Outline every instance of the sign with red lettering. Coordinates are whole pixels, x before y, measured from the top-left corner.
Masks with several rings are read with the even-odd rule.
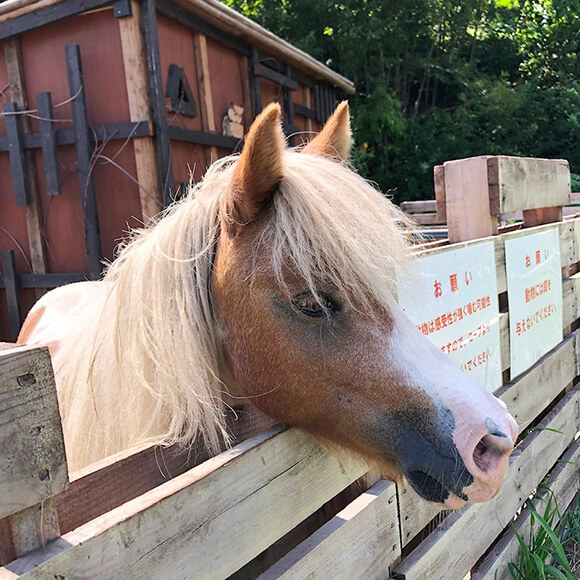
[[[498,298],[496,276],[494,242],[484,242],[455,250],[424,256],[418,260],[420,272],[417,283],[403,285],[399,292],[399,304],[421,332],[452,359],[454,363],[491,391],[502,385]]]
[[[529,368],[547,352],[562,340],[562,287],[559,236],[559,231],[556,227],[533,234],[507,236],[505,242],[505,251],[509,309],[511,378],[515,377]]]

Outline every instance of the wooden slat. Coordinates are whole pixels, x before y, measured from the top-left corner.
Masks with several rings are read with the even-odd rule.
[[[0,261],[2,268],[2,278],[3,284],[6,294],[6,302],[8,313],[11,336],[11,340],[16,340],[23,322],[20,297],[19,278],[16,270],[14,250],[2,250],[0,253]]]
[[[447,220],[446,211],[445,177],[444,165],[439,165],[433,167],[434,177],[434,187],[436,202],[436,209],[440,222],[445,224]]]
[[[47,260],[43,232],[43,220],[40,202],[36,162],[33,152],[26,150],[25,155],[27,174],[26,179],[29,190],[28,203],[25,207],[26,224],[30,254],[30,259],[33,271],[37,273],[43,273],[47,271]],[[11,37],[4,42],[4,52],[7,77],[10,85],[11,100],[18,105],[19,110],[25,110],[29,108],[29,101],[25,86],[20,41],[18,37]],[[31,132],[30,118],[24,116],[21,120],[24,135]],[[37,299],[45,292],[41,290],[36,290]]]
[[[463,578],[509,522],[519,508],[568,446],[580,428],[580,386],[572,390],[541,423],[537,429],[524,441],[518,450],[518,455],[511,465],[502,489],[498,497],[487,503],[471,505],[451,515],[395,569],[395,578],[406,580],[432,578]],[[477,541],[464,541],[472,536],[477,529]]]
[[[437,210],[436,200],[423,200],[421,201],[406,201],[401,203],[400,206],[403,211],[407,213],[413,214],[418,213],[435,213]]]
[[[193,34],[194,48],[196,63],[197,80],[200,99],[200,108],[202,125],[202,129],[207,132],[216,132],[211,84],[206,36],[200,33],[194,32]],[[206,148],[206,162],[208,167],[218,158],[217,147],[212,146]]]
[[[3,467],[0,471],[0,517],[5,517],[29,507],[64,490],[67,483],[67,472],[62,433],[50,356],[45,348],[24,347],[0,352],[0,463]]]
[[[9,143],[9,154],[11,174],[14,197],[14,202],[19,206],[25,206],[29,204],[31,198],[29,182],[29,173],[27,163],[24,154],[22,130],[21,129],[21,121],[22,115],[18,114],[19,109],[16,103],[12,102],[5,104],[3,108],[3,114],[5,122],[6,132],[6,137]]]
[[[92,171],[92,149],[90,140],[82,66],[81,61],[80,48],[78,44],[69,44],[65,48],[70,97],[74,97],[71,104],[75,137],[79,185],[83,211],[85,234],[85,241],[90,279],[95,280],[99,278],[102,270],[102,253],[96,193]]]
[[[60,174],[58,161],[55,123],[52,121],[53,117],[53,111],[51,95],[48,91],[36,94],[36,100],[39,119],[39,130],[41,141],[46,191],[48,196],[60,195]]]
[[[568,161],[561,159],[550,159],[524,158],[505,156],[489,157],[489,173],[490,195],[492,199],[492,209],[497,208],[498,213],[510,212],[520,210],[530,210],[566,206],[570,204],[570,173]]]
[[[135,0],[131,0],[131,8],[132,16],[117,19],[119,28],[130,116],[132,122],[142,122],[150,127],[151,121],[150,85],[143,33],[143,17],[140,3]],[[139,186],[140,203],[144,222],[156,215],[162,209],[161,186],[161,181],[153,137],[140,137],[132,140],[135,153],[137,179]]]
[[[518,517],[513,527],[508,527],[500,539],[495,545],[478,568],[472,575],[471,580],[513,580],[506,564],[518,561],[521,547],[513,529],[524,539],[529,538],[531,513],[527,508]],[[556,498],[558,509],[563,514],[577,493],[580,483],[580,441],[575,441],[561,458],[558,465],[550,475],[546,484]],[[548,499],[548,494],[544,491],[534,500],[534,504],[539,513],[543,515]],[[560,521],[556,513],[554,524]],[[538,525],[536,521],[536,530]]]
[[[143,23],[145,32],[145,43],[151,91],[151,104],[153,111],[153,116],[160,173],[160,180],[164,205],[169,205],[173,200],[175,186],[174,182],[171,155],[171,146],[168,129],[162,73],[157,20],[156,0],[142,0]]]
[[[48,544],[45,548],[11,563],[12,573],[21,574],[37,566],[36,574],[61,575],[65,577],[85,577],[89,576],[133,578],[154,577],[186,577],[194,570],[197,577],[226,577],[257,555],[365,472],[365,468],[341,462],[324,450],[311,436],[294,429],[286,431],[277,428],[252,439],[218,456]]]
[[[397,522],[397,508],[395,483],[380,480],[340,512],[336,516],[259,577],[260,580],[315,578],[381,580],[388,575],[389,567],[400,555],[400,546]]]

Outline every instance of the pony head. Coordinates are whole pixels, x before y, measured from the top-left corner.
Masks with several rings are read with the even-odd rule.
[[[211,297],[223,350],[222,376],[231,394],[246,398],[268,416],[301,428],[368,461],[394,480],[404,475],[421,496],[455,509],[466,501],[487,501],[499,492],[518,429],[504,404],[450,364],[446,357],[420,334],[395,302],[397,270],[410,259],[407,245],[396,224],[403,217],[386,198],[346,166],[351,138],[348,105],[343,102],[328,121],[321,133],[300,151],[286,149],[278,105],[270,105],[254,122],[239,160],[231,170],[219,200],[219,230],[211,279]]]

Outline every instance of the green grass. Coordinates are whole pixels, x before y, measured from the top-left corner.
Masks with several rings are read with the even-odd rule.
[[[546,493],[536,508],[530,501],[527,506],[531,513],[529,538],[524,539],[515,531],[521,549],[519,561],[515,563],[508,563],[508,569],[512,580],[577,580],[580,575],[580,492],[577,493],[570,508],[564,516],[560,513],[555,497],[549,488],[542,486]]]

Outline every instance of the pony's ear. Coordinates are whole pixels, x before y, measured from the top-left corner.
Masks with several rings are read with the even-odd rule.
[[[333,159],[340,162],[348,160],[351,147],[351,137],[350,118],[348,102],[343,100],[339,105],[323,127],[322,131],[303,148],[301,152],[321,156]]]
[[[272,103],[255,120],[246,137],[244,147],[233,173],[229,189],[222,202],[222,225],[230,238],[236,237],[243,225],[253,220],[269,202],[277,185],[281,182],[283,175],[283,155],[286,147],[285,139],[280,120],[281,114],[279,103]]]

